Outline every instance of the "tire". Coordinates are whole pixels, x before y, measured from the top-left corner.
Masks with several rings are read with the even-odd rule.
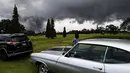
[[[38,67],[38,73],[50,73],[48,69],[44,64],[40,64]]]
[[[0,53],[0,60],[4,61],[7,60],[8,57],[6,52],[3,50],[1,50]]]

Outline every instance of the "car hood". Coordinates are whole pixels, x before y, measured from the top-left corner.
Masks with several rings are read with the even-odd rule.
[[[65,51],[42,51],[39,53],[43,53],[55,55],[63,55],[61,54]]]
[[[52,61],[55,62],[62,56],[63,51],[42,51],[39,53],[32,53],[31,56],[31,60],[34,64],[37,60],[39,62],[43,62],[47,63],[51,61],[52,63]]]

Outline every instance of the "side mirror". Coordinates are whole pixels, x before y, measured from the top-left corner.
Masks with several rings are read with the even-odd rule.
[[[70,57],[70,53],[67,53],[66,56],[65,53],[67,52],[65,51],[61,54],[64,55],[65,55],[65,58],[66,57]]]
[[[65,57],[71,57],[69,56],[74,57],[76,55],[76,51],[74,52],[70,52],[65,55]]]
[[[70,57],[70,53],[68,53],[64,56],[66,57]]]

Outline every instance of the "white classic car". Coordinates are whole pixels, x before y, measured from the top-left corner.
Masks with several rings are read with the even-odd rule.
[[[38,72],[41,73],[130,73],[130,42],[129,40],[111,39],[89,39],[91,40],[87,40],[81,41],[79,42],[68,51],[67,52],[59,51],[47,50],[49,51],[43,51],[39,53],[32,53],[31,56],[31,62],[37,66],[38,68]]]

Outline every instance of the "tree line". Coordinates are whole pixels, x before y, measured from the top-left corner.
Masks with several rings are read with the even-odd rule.
[[[77,32],[81,34],[85,34],[98,33],[105,34],[103,33],[116,34],[120,32],[120,28],[112,24],[109,24],[111,25],[107,25],[106,27],[97,27],[97,29],[90,29],[89,31],[89,29],[75,30],[69,31],[68,34],[73,34]]]

